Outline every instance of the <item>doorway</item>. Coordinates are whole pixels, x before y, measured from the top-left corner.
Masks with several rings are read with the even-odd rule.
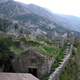
[[[37,68],[28,68],[28,73],[30,73],[36,77],[38,77],[37,70]]]

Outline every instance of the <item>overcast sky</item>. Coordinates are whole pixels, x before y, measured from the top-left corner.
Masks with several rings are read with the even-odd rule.
[[[70,15],[80,16],[80,0],[16,0],[14,1],[18,1],[29,4],[32,3],[33,3],[46,8],[53,12],[61,14]]]

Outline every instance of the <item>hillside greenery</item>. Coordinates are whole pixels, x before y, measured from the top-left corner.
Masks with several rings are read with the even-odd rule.
[[[44,41],[38,40],[34,40],[27,38],[29,39],[25,38],[21,38],[20,41],[21,41],[25,44],[27,45],[25,46],[31,47],[38,51],[44,55],[48,56],[49,57],[55,57],[57,54],[58,56],[58,54],[60,50],[58,47],[54,46],[54,44],[50,44],[51,42],[52,41],[48,41],[42,40]]]
[[[40,52],[40,53],[49,57],[54,57],[58,55],[60,50],[60,49],[53,45],[51,45],[48,43],[47,43],[44,41],[32,40],[28,38],[29,39],[25,38],[19,38],[14,40],[13,38],[7,36],[7,37],[0,36],[0,54],[1,52],[0,56],[1,54],[2,56],[4,52],[6,55],[9,54],[11,55],[12,52],[13,54],[18,56],[19,55],[25,50],[29,49],[27,48],[32,48]],[[1,59],[1,56],[0,57]]]

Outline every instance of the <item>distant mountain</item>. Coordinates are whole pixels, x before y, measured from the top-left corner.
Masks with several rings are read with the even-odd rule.
[[[45,17],[50,20],[56,23],[57,24],[61,25],[62,27],[76,31],[80,32],[80,17],[73,16],[63,15],[56,14],[52,13],[49,11],[41,7],[37,6],[33,4],[30,4],[30,6],[29,4],[27,8],[33,12],[34,13],[40,16]]]
[[[27,8],[32,12],[38,15],[46,18],[50,20],[53,20],[53,13],[50,12],[46,9],[39,6],[32,4],[27,5],[29,6],[24,6]]]
[[[12,0],[1,0],[0,3],[0,17],[4,19],[6,18],[7,19],[10,21],[12,21],[13,25],[16,20],[19,27],[20,25],[20,29],[22,30],[21,32],[27,33],[27,31],[31,33],[29,34],[37,35],[37,34],[41,35],[45,35],[49,37],[56,36],[55,33],[63,34],[67,32],[74,31],[79,31],[80,27],[79,26],[79,22],[80,21],[76,22],[78,18],[76,16],[76,20],[73,19],[75,19],[74,16],[72,17],[61,15],[54,14],[48,11],[48,10],[33,4],[31,4],[27,5],[22,3],[16,2]],[[11,28],[10,29],[9,27],[10,31],[8,30],[9,32],[13,32],[11,31],[16,32]],[[76,27],[77,25],[77,29]]]
[[[26,14],[30,14],[30,11],[29,10],[24,8],[20,3],[15,2],[12,0],[5,0],[7,1],[3,0],[4,2],[2,4],[0,0],[0,14],[2,14],[7,17],[10,18],[14,18],[14,17]]]
[[[0,0],[0,3],[4,3],[7,2],[12,0]]]

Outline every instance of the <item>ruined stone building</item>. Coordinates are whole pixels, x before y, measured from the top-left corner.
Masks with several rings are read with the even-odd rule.
[[[30,49],[28,50],[23,52],[20,56],[15,59],[14,58],[13,65],[16,72],[29,73],[33,74],[35,76],[40,78],[41,77],[50,72],[50,70],[52,63],[52,59],[51,59],[46,56],[45,56],[37,51],[32,49]]]
[[[68,35],[68,37],[67,41],[71,43],[72,45],[74,43],[75,35],[74,37],[74,32],[70,32]]]
[[[56,32],[55,35],[57,36],[54,37],[53,35],[54,39],[53,40],[55,45],[56,45],[61,48],[65,46],[64,45],[67,40],[67,36],[68,34],[67,33],[61,34]]]

